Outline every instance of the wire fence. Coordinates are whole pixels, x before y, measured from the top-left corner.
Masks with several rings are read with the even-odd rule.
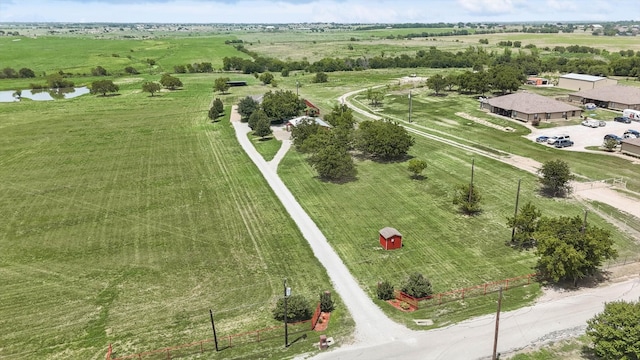
[[[481,296],[498,291],[501,287],[506,291],[512,288],[530,284],[532,278],[536,278],[537,274],[529,274],[516,277],[490,282],[475,286],[458,289],[421,298],[415,298],[401,291],[394,291],[394,295],[397,300],[405,302],[417,309],[427,306],[436,306],[446,302],[465,299],[467,297]]]
[[[112,344],[109,344],[106,356],[106,360],[123,360],[136,359],[140,360],[171,359],[192,356],[196,354],[216,351],[216,345],[214,339],[206,339],[199,341],[138,353],[120,356],[114,353]],[[247,344],[270,340],[278,338],[284,338],[284,329],[283,325],[280,325],[237,334],[218,335],[218,351]],[[317,316],[314,314],[313,319],[288,324],[288,335],[302,334],[314,330],[316,324],[320,316],[320,302],[316,308]]]

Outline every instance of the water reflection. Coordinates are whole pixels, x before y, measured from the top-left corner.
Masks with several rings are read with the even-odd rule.
[[[18,101],[22,98],[27,98],[36,101],[47,101],[57,99],[68,99],[90,93],[89,87],[77,87],[75,88],[42,89],[38,89],[15,91],[0,91],[0,102],[13,102]]]

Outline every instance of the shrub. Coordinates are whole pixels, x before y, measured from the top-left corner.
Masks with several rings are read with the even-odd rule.
[[[378,299],[383,300],[390,300],[394,298],[394,289],[393,285],[389,282],[388,281],[385,281],[378,283],[377,291],[377,295]]]
[[[418,298],[422,298],[428,296],[432,294],[432,289],[430,281],[420,273],[415,273],[410,275],[403,286],[401,290],[405,293],[413,297]]]
[[[335,304],[331,297],[331,292],[327,291],[326,291],[320,294],[320,303],[321,311],[324,312],[330,312],[334,310],[335,306]]]
[[[312,315],[311,308],[307,299],[300,295],[293,295],[287,298],[287,322],[294,322],[307,320],[311,319]],[[284,319],[284,299],[280,298],[272,312],[274,320],[283,321]]]

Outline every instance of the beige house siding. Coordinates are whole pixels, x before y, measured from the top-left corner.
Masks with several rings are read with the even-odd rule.
[[[631,142],[627,141],[623,141],[621,145],[621,150],[620,150],[622,153],[638,157],[640,157],[640,139],[633,139],[637,141]]]
[[[640,110],[640,104],[625,104],[613,102],[608,103],[610,104],[609,108],[619,110],[631,109],[634,110]]]
[[[617,80],[611,79],[606,78],[601,80],[595,81],[589,81],[581,80],[577,79],[565,78],[560,77],[558,81],[558,87],[560,88],[569,89],[573,90],[578,91],[597,88],[607,86],[613,85],[617,84]]]

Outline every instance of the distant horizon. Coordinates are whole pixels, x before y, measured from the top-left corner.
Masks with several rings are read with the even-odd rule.
[[[343,25],[405,25],[412,24],[421,25],[452,24],[457,26],[460,22],[396,22],[392,23],[378,22],[354,22],[350,23],[346,22],[286,22],[278,23],[254,22],[250,23],[216,22],[207,23],[195,22],[141,22],[97,21],[81,22],[59,21],[0,21],[0,24],[79,24],[102,24],[106,25],[123,24],[142,24],[165,25],[233,25],[237,26],[246,25],[264,25],[268,26],[279,25],[303,25],[307,24],[314,25],[324,25],[328,24]],[[602,21],[580,20],[548,21],[539,20],[533,21],[518,21],[472,22],[474,21],[463,22],[464,24],[485,25],[515,25],[538,24],[570,24],[591,25],[611,23],[630,22],[634,22],[640,24],[640,20],[624,20],[610,20]]]
[[[203,24],[297,24],[311,23],[359,24],[456,23],[511,23],[515,24],[530,23],[586,23],[640,21],[640,8],[636,0],[592,0],[588,1],[572,0],[426,0],[422,1],[404,0],[283,0],[274,1],[262,0],[0,0],[0,23],[94,23]]]

